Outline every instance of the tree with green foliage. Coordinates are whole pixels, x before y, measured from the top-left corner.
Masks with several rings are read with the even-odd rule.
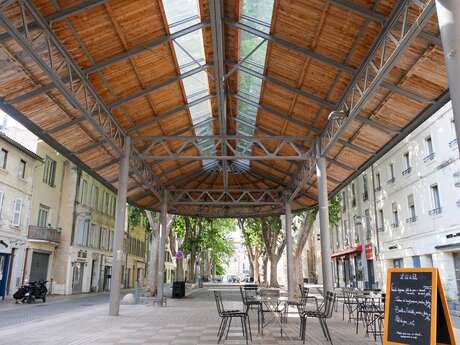
[[[259,261],[261,256],[263,252],[263,243],[261,222],[253,218],[239,218],[238,223],[243,235],[243,243],[245,247],[248,254],[250,266],[250,275],[253,279],[253,283],[260,283],[260,272]]]
[[[282,229],[280,217],[274,216],[270,216],[266,217],[258,218],[255,220],[260,221],[262,232],[262,236],[265,249],[267,257],[270,262],[270,287],[279,287],[277,276],[277,269],[279,261],[286,245],[286,240],[285,235]]]
[[[176,216],[173,225],[173,230],[178,238],[182,241],[181,247],[179,249],[184,253],[184,257],[187,257],[188,266],[187,273],[187,281],[192,282],[196,281],[196,264],[201,257],[202,266],[213,267],[216,272],[217,266],[221,266],[226,262],[233,252],[233,248],[226,237],[228,233],[234,230],[234,220],[230,219],[214,219],[203,217],[198,217]]]

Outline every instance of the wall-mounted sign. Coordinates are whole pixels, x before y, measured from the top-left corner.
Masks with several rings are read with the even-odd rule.
[[[368,243],[365,245],[365,249],[366,259],[369,260],[373,260],[373,247],[372,243]]]
[[[386,290],[384,334],[383,345],[457,345],[449,313],[444,289],[437,268],[404,268],[396,269],[388,269],[387,276],[387,286]]]

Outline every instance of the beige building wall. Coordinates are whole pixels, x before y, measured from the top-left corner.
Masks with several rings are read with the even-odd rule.
[[[7,153],[6,163],[0,162],[0,261],[8,260],[9,264],[7,270],[2,270],[0,276],[0,280],[4,279],[6,284],[6,289],[5,294],[12,295],[23,282],[24,264],[26,254],[27,236],[30,218],[32,196],[34,180],[33,170],[41,165],[40,158],[32,152],[11,139],[0,133],[0,150],[5,150]],[[21,162],[25,162],[24,176],[22,176]],[[0,298],[3,293],[0,290]]]

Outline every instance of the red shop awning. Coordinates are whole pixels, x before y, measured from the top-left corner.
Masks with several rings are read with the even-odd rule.
[[[359,253],[361,253],[362,249],[362,245],[360,244],[356,246],[356,247],[344,250],[344,251],[333,253],[331,256],[331,258],[335,258],[343,256],[348,255]]]

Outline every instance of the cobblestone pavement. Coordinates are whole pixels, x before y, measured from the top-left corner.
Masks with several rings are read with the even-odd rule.
[[[114,345],[138,344],[143,345],[205,345],[216,344],[217,338],[218,319],[215,304],[206,288],[192,292],[189,297],[181,300],[169,300],[166,309],[143,305],[121,305],[120,317],[108,317],[107,296],[95,298],[94,303],[78,301],[80,307],[53,316],[37,318],[32,322],[24,322],[0,329],[0,345],[79,345],[83,344]],[[256,318],[254,314],[252,318],[253,330],[253,344],[277,345],[284,344],[302,344],[296,338],[298,330],[298,320],[294,317],[289,319],[286,330],[288,337],[280,337],[279,325],[273,324],[265,328],[263,337],[257,335]],[[328,322],[335,345],[368,345],[376,343],[364,335],[362,330],[356,336],[353,326],[341,320],[341,315],[337,315]],[[322,345],[326,344],[317,320],[308,320],[307,325],[307,344]],[[240,324],[235,324],[224,344],[233,345],[244,344]],[[2,315],[0,323],[8,319],[8,315]]]

